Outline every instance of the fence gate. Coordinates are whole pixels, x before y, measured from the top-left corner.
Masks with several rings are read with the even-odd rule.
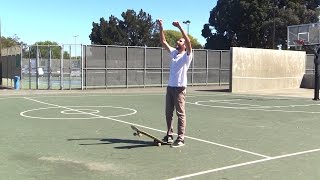
[[[50,45],[38,45],[28,46],[24,51],[22,61],[22,68],[21,72],[22,76],[22,88],[27,89],[81,89],[81,67],[82,51],[81,45],[71,44],[73,45],[64,45],[60,46]],[[78,45],[79,51],[78,55],[76,51]]]

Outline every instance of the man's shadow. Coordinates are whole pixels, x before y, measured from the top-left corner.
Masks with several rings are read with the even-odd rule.
[[[94,143],[82,143],[78,145],[102,145],[119,143],[132,144],[134,145],[124,146],[119,146],[114,148],[119,149],[127,149],[138,148],[154,146],[153,141],[146,141],[136,140],[126,139],[108,138],[81,138],[77,139],[67,139],[67,141],[82,141],[91,140],[89,141],[95,140],[100,142]]]

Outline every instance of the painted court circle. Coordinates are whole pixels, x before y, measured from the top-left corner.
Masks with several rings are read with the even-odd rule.
[[[113,118],[118,117],[129,116],[137,113],[135,112],[138,112],[134,109],[122,107],[108,106],[65,106],[63,107],[49,107],[33,109],[21,112],[20,115],[24,117],[30,118],[41,119],[90,119],[109,118]],[[38,116],[36,115],[42,114],[44,114],[40,112],[49,109],[61,109],[59,114],[70,115],[87,115],[91,117],[50,117]],[[122,114],[113,115],[109,116],[105,116],[99,115],[100,111],[94,108],[115,109],[120,109],[124,111],[124,113]]]

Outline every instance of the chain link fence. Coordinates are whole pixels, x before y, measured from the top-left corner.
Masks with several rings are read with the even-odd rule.
[[[166,87],[169,76],[170,60],[168,52],[162,48],[154,47],[111,46],[107,46],[71,44],[65,44],[63,45],[36,45],[21,47],[17,47],[2,53],[2,57],[0,62],[2,73],[2,79],[7,79],[1,84],[9,87],[13,87],[13,80],[14,76],[21,76],[21,89],[79,89],[102,88],[116,88],[145,87]],[[188,86],[206,85],[229,85],[231,56],[229,51],[206,50],[202,49],[195,49],[193,52],[193,60],[188,72]]]
[[[170,60],[168,52],[161,48],[122,46],[106,46],[86,45],[84,48],[84,65],[83,69],[84,79],[84,84],[83,88],[102,88],[123,87],[127,88],[132,87],[144,87],[157,86],[161,87],[166,86],[169,76]],[[229,85],[230,63],[230,51],[198,50],[193,50],[193,60],[188,72],[188,85]]]

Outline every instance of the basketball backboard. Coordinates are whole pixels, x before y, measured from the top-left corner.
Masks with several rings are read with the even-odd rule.
[[[287,29],[287,39],[288,49],[291,47],[300,47],[303,45],[319,45],[320,43],[320,23],[312,23],[308,24],[305,24],[288,26]]]

